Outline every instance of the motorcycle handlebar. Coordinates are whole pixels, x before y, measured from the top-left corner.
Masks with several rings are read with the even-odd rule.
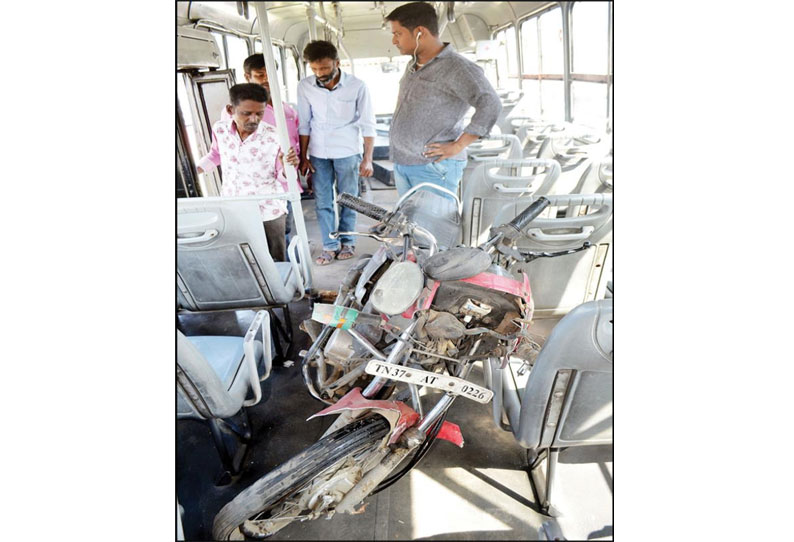
[[[387,210],[379,206],[347,193],[342,193],[337,196],[336,202],[340,205],[346,207],[380,222],[390,213]]]
[[[512,227],[519,233],[533,220],[543,212],[543,211],[550,203],[548,199],[544,197],[540,197],[511,221],[507,225]]]

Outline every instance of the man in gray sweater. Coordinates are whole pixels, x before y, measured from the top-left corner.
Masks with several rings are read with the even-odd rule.
[[[452,45],[441,41],[438,32],[438,18],[432,5],[424,2],[414,2],[397,7],[385,18],[390,24],[393,37],[392,42],[401,53],[414,56],[401,80],[397,102],[390,129],[390,158],[394,163],[395,183],[400,195],[421,182],[430,182],[456,192],[466,163],[466,147],[474,141],[488,134],[500,115],[501,105],[499,98],[480,67],[457,53]],[[464,127],[462,119],[471,106],[476,110],[470,123]]]

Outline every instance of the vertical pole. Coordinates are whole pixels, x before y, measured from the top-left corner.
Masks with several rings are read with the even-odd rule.
[[[572,122],[571,107],[571,54],[572,46],[571,42],[570,21],[571,6],[570,2],[561,2],[562,20],[564,64],[564,75],[563,73],[564,91],[565,121]]]
[[[306,11],[308,23],[309,37],[311,42],[317,40],[317,33],[315,15],[316,17],[316,11],[314,7],[314,2],[309,2]]]
[[[607,112],[607,123],[606,127],[607,133],[611,133],[612,129],[612,109],[611,104],[614,100],[613,96],[613,60],[612,48],[613,36],[613,23],[612,2],[608,2],[608,58],[607,81],[607,102],[606,106]]]
[[[290,144],[282,100],[281,82],[278,77],[273,55],[267,15],[267,2],[254,2],[259,24],[260,36],[263,46],[263,53],[271,92],[279,144],[284,153],[290,148]],[[296,170],[292,167],[285,167],[284,169],[287,179],[288,187],[293,209],[295,224],[300,241],[300,251],[301,257],[307,264],[306,268],[309,274],[306,284],[307,291],[312,289],[312,280],[311,273],[312,265],[308,241],[308,237],[303,215]]]

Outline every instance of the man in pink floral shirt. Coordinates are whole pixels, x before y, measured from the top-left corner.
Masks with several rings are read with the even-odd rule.
[[[220,120],[213,125],[213,146],[217,148],[223,170],[222,196],[241,196],[285,193],[283,167],[277,172],[277,165],[282,159],[275,128],[262,122],[268,97],[267,89],[259,85],[248,83],[233,86],[229,92],[231,103],[225,107],[231,118]],[[285,200],[261,200],[259,205],[271,257],[277,261],[285,261],[285,226],[287,207]],[[199,173],[210,170],[217,166],[209,155],[201,159],[198,165]],[[297,154],[290,148],[286,158],[287,163],[295,167],[298,163]]]
[[[268,79],[265,67],[265,61],[262,53],[257,53],[246,58],[243,65],[244,77],[248,83],[255,83],[264,87],[268,93],[268,100],[262,122],[275,128],[276,124]],[[298,130],[298,115],[287,103],[283,103],[283,109],[285,114],[288,136],[295,153],[299,155],[300,148]],[[220,156],[218,152],[217,145],[213,142],[210,152],[207,156],[216,166],[220,164]],[[228,120],[232,117],[225,107],[221,113],[221,120]],[[288,189],[285,176],[279,175],[282,180],[286,192]],[[277,174],[281,173],[282,165],[277,163]],[[302,186],[298,183],[299,192],[303,192]]]

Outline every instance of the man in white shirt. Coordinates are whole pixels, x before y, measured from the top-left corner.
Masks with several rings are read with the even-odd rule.
[[[304,57],[315,75],[304,78],[298,85],[298,110],[301,159],[299,168],[301,173],[312,172],[316,210],[322,236],[323,250],[315,262],[319,265],[327,265],[335,258],[345,260],[354,256],[355,237],[342,235],[337,241],[329,238],[330,231],[355,231],[356,213],[348,208],[339,208],[339,224],[335,223],[333,188],[336,183],[337,193],[347,192],[359,196],[359,176],[371,176],[373,172],[372,160],[375,134],[375,118],[368,89],[363,81],[339,70],[340,63],[335,46],[327,41],[311,41],[304,50]]]

